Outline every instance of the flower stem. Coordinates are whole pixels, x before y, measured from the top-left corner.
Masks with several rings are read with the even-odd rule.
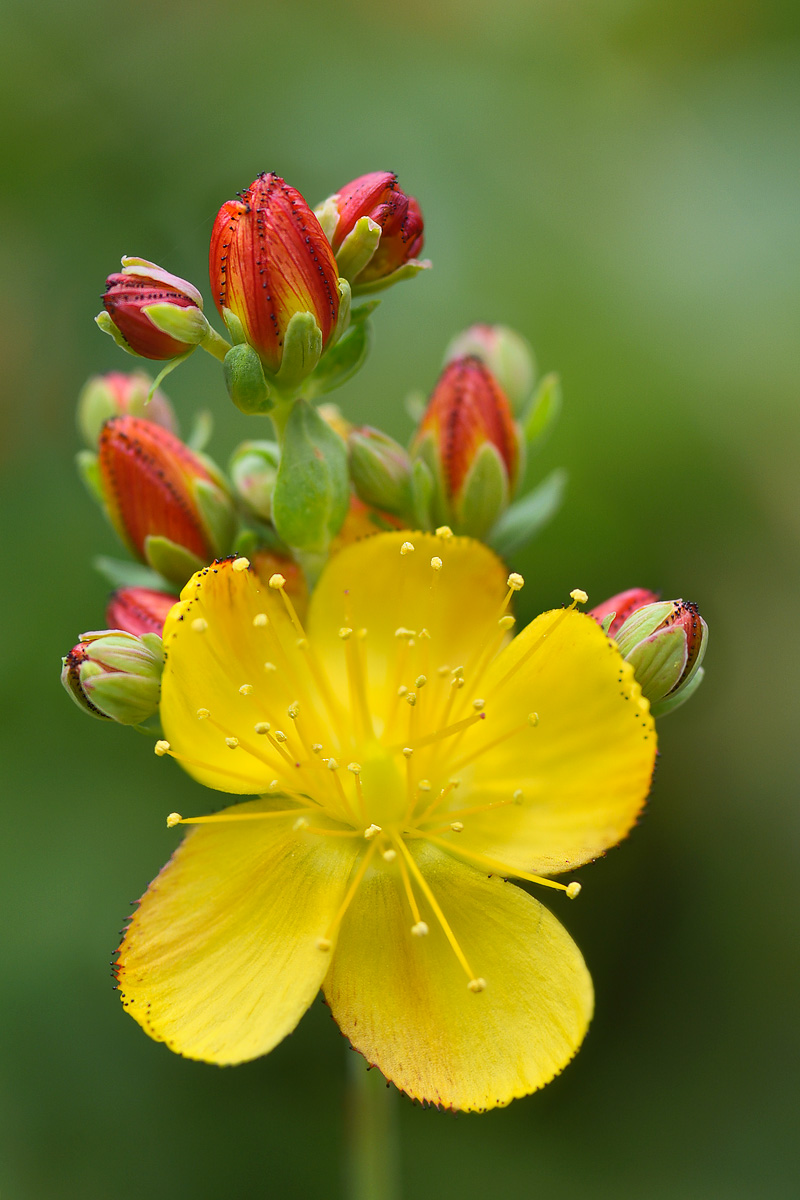
[[[203,349],[222,362],[231,347],[230,343],[213,329],[213,327],[209,326],[209,331],[204,339],[200,344]]]
[[[351,1052],[348,1056],[348,1080],[346,1146],[347,1153],[345,1194],[348,1200],[401,1200],[399,1181],[399,1160],[396,1121],[396,1094],[377,1069],[367,1069],[363,1059],[359,1054]]]

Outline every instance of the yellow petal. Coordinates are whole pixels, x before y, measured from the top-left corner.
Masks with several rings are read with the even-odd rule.
[[[538,616],[496,659],[486,674],[486,720],[464,739],[464,755],[490,747],[460,774],[463,783],[451,808],[510,800],[516,791],[519,802],[462,817],[464,832],[444,835],[456,852],[476,851],[523,871],[545,874],[567,871],[599,855],[628,833],[643,805],[649,790],[656,751],[655,726],[632,670],[590,617],[563,609]],[[521,731],[491,748],[492,740],[517,726]],[[536,713],[537,724],[528,724],[528,715]]]
[[[356,853],[353,844],[293,830],[294,816],[205,825],[193,828],[142,899],[122,943],[117,969],[121,998],[127,1010],[149,1035],[184,1056],[224,1065],[241,1062],[266,1053],[291,1031],[312,1001],[330,964],[330,953],[316,948],[316,939],[323,936],[342,899]],[[228,815],[268,809],[264,801],[254,801],[225,810]]]
[[[338,1025],[360,1052],[411,1097],[456,1109],[476,1111],[503,1105],[544,1085],[567,1064],[578,1048],[591,1016],[593,1001],[591,981],[580,952],[559,922],[539,903],[516,886],[495,877],[489,878],[431,849],[414,852],[426,878],[473,970],[486,981],[485,991],[469,991],[466,976],[431,912],[421,903],[422,914],[431,929],[427,937],[410,935],[411,917],[397,871],[377,870],[366,878],[344,920],[332,966],[322,988]]]
[[[311,676],[306,651],[298,647],[298,632],[294,629],[279,592],[262,583],[252,570],[238,570],[228,559],[197,573],[182,591],[181,602],[172,609],[164,630],[166,661],[162,680],[161,719],[165,737],[180,761],[193,776],[206,786],[247,795],[266,791],[275,775],[286,776],[287,758],[268,736],[256,732],[256,725],[268,722],[271,730],[292,731],[288,708],[297,700],[304,708],[306,718],[322,741],[329,735],[325,714],[317,711],[318,693]],[[288,744],[289,756],[302,757],[297,737]]]
[[[473,659],[477,645],[484,645],[488,632],[495,631],[508,573],[498,558],[486,546],[467,538],[451,538],[445,541],[435,535],[405,532],[380,534],[347,547],[330,561],[312,597],[309,615],[309,636],[319,651],[340,694],[347,695],[347,676],[340,629],[367,630],[360,647],[365,659],[368,701],[380,735],[387,708],[393,700],[399,681],[411,685],[425,656],[423,642],[430,646],[430,672],[442,666],[456,668]],[[416,652],[405,676],[398,669],[403,640],[402,631],[415,634]],[[433,558],[442,560],[438,568],[431,567]],[[401,547],[411,544],[412,550],[401,554]]]

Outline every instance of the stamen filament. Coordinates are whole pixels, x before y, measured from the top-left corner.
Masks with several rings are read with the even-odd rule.
[[[398,837],[395,842],[405,857],[411,872],[414,876],[418,885],[425,896],[458,960],[467,975],[468,983],[472,982],[476,977],[453,932],[428,884],[405,843],[403,838]]]
[[[423,812],[416,818],[419,824],[427,817],[437,809],[444,800],[458,785],[458,781],[450,781],[439,793]],[[412,814],[408,813],[407,820],[409,820]]]
[[[516,868],[499,862],[483,854],[462,848],[461,844],[455,841],[449,841],[437,836],[432,832],[427,832],[416,829],[408,829],[406,833],[418,836],[445,848],[459,857],[465,858],[487,868],[496,874],[503,876],[512,876],[526,881],[566,892],[569,892],[572,886],[540,876],[527,873]]]
[[[351,903],[377,849],[379,843],[372,840],[352,880],[338,911],[328,927],[324,936],[317,944],[322,949],[330,949],[330,938],[338,928]],[[329,944],[320,946],[320,941]]]
[[[337,722],[341,717],[341,710],[331,690],[327,676],[309,640],[292,602],[285,589],[285,581],[278,589],[285,608],[292,624],[307,651],[309,664],[313,677],[319,688],[331,716]]]
[[[410,743],[413,749],[418,750],[433,744],[441,740],[451,737],[479,721],[485,719],[485,713],[476,713],[471,716],[458,721],[448,726],[441,727],[433,733]],[[403,748],[399,744],[389,748],[389,753],[397,753]]]
[[[436,814],[436,819],[440,819],[446,815],[449,820],[459,818],[466,815],[471,815],[491,810],[500,807],[512,805],[515,803],[513,799],[502,800],[452,811],[446,813]],[[436,805],[417,818],[417,824],[421,824],[429,813],[433,814],[438,806],[441,797],[437,797]],[[430,832],[438,832],[438,830],[433,830]],[[450,826],[445,826],[444,830]]]
[[[577,602],[573,601],[571,605],[562,610],[551,623],[549,627],[540,634],[533,643],[521,657],[495,685],[495,690],[500,690],[506,683],[528,660],[540,647],[543,642],[551,635],[575,607]]]
[[[352,709],[357,717],[361,728],[362,738],[369,739],[374,738],[374,731],[371,714],[367,697],[364,667],[360,652],[359,643],[355,636],[349,635],[344,638],[345,646],[345,654]]]
[[[414,926],[418,928],[425,924],[422,920],[420,912],[412,888],[407,866],[402,851],[397,860],[404,888],[411,912]],[[390,834],[391,839],[397,847],[399,840],[397,835]]]
[[[221,813],[205,815],[194,817],[181,817],[171,823],[174,825],[180,824],[187,825],[220,823],[296,816],[304,812],[319,811],[317,807],[295,807],[291,809],[262,811],[238,813]]]
[[[532,728],[530,720],[527,720],[524,724],[520,725],[501,735],[482,746],[477,750],[461,759],[455,764],[449,767],[450,772],[454,773],[469,765],[487,752],[503,742],[521,733],[526,729]]]

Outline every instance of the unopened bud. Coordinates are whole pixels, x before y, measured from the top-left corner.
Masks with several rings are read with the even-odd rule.
[[[661,717],[686,701],[699,685],[703,676],[701,664],[706,650],[708,629],[694,604],[681,600],[648,604],[632,613],[617,632],[615,639],[621,654],[632,666],[643,693],[650,701],[652,714]]]
[[[96,446],[101,429],[106,420],[116,416],[129,415],[144,418],[176,435],[178,431],[177,422],[171,403],[161,390],[157,389],[148,402],[148,396],[152,387],[152,381],[148,375],[139,371],[130,373],[111,372],[90,378],[80,393],[77,408],[77,418],[78,426],[87,443],[93,450]]]
[[[422,214],[416,199],[403,193],[398,185],[396,174],[389,172],[374,172],[354,179],[315,210],[330,237],[341,275],[349,280],[355,294],[383,289],[430,266],[429,262],[416,258],[422,249],[424,228]]]
[[[143,587],[125,587],[114,592],[110,598],[106,611],[106,620],[110,629],[121,630],[135,636],[140,637],[146,633],[154,633],[161,637],[167,615],[179,598],[175,595]]]
[[[487,533],[507,507],[516,483],[520,463],[519,434],[508,399],[491,373],[480,359],[468,356],[451,361],[444,369],[421,421],[412,446],[412,455],[425,461],[435,479],[432,512],[435,523],[447,523],[458,533],[481,537]]]
[[[274,490],[280,458],[280,449],[277,443],[269,441],[249,441],[239,445],[235,451],[229,465],[229,473],[237,494],[254,514],[266,521],[270,521],[272,509],[272,495]]]
[[[62,661],[62,684],[80,708],[100,719],[109,719],[125,725],[139,725],[155,714],[158,708],[161,675],[163,667],[163,651],[160,637],[152,632],[139,637],[115,630],[85,633],[81,640]]]
[[[348,445],[351,476],[358,495],[367,503],[398,515],[408,513],[410,503],[411,460],[404,448],[386,434],[369,427],[353,429],[348,438]]]
[[[110,521],[132,552],[172,582],[182,585],[195,570],[229,551],[235,528],[234,510],[221,476],[207,459],[200,457],[167,431],[139,417],[117,417],[105,423],[97,450],[100,485]]]
[[[98,325],[129,352],[149,359],[162,360],[174,358],[200,343],[208,336],[210,327],[202,311],[203,303],[201,294],[192,284],[143,259],[125,256],[122,260],[123,270],[108,277],[103,298],[104,311],[96,319]]]
[[[532,348],[525,338],[505,325],[475,324],[456,336],[448,346],[445,356],[445,365],[455,359],[471,356],[479,358],[492,374],[509,400],[513,412],[517,417],[523,413],[532,394],[536,373],[535,359]]]

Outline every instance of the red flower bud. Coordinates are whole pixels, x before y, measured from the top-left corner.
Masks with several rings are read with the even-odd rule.
[[[468,356],[448,362],[441,375],[421,421],[415,440],[415,447],[427,436],[434,438],[447,499],[457,502],[466,478],[479,450],[487,443],[495,447],[507,473],[509,490],[513,491],[519,464],[519,448],[516,428],[508,399],[484,364],[477,357]]]
[[[231,501],[207,463],[166,430],[142,418],[116,417],[104,424],[98,446],[99,476],[106,507],[113,525],[133,552],[176,583],[182,584],[197,566],[193,559],[203,563],[229,550],[234,526]],[[164,558],[163,550],[178,551],[173,563]]]
[[[321,330],[323,350],[336,327],[339,308],[338,273],[331,249],[317,219],[299,192],[273,173],[262,174],[237,199],[226,202],[219,211],[211,235],[209,270],[215,302],[222,316],[227,308],[240,320],[246,340],[256,350],[266,368],[276,375],[282,363],[284,339],[290,320],[297,313],[311,312]]]
[[[202,315],[202,296],[192,284],[143,260],[124,258],[124,270],[107,278],[103,304],[108,317],[127,348],[143,357],[156,360],[164,360],[176,357],[198,342],[207,325]],[[186,340],[180,340],[157,327],[148,315],[149,307],[167,305],[180,309],[193,309],[198,313],[197,328]],[[98,320],[105,329],[105,319],[102,314]]]
[[[108,628],[122,630],[139,638],[146,633],[155,633],[161,637],[166,616],[179,598],[175,595],[143,587],[129,587],[119,589],[112,594],[106,612]]]
[[[605,619],[612,614],[616,614],[607,631],[608,635],[613,638],[628,618],[638,609],[658,601],[658,594],[643,588],[632,588],[615,595],[588,612],[601,626]]]
[[[362,284],[384,278],[418,256],[423,246],[423,217],[418,203],[415,198],[404,194],[398,186],[396,174],[389,172],[373,172],[360,177],[347,184],[333,199],[340,216],[332,238],[333,249],[338,251],[361,217],[368,217],[381,227],[380,241],[370,260],[351,282]]]

